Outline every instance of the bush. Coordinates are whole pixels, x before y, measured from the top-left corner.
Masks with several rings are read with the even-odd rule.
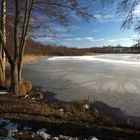
[[[85,100],[81,101],[79,100],[75,100],[71,102],[70,103],[65,105],[64,108],[65,110],[73,113],[78,114],[81,112],[85,112],[86,110],[84,107],[85,104],[89,104],[89,102]]]
[[[31,91],[32,87],[32,83],[28,81],[23,81],[21,84],[22,87],[23,85],[25,92],[25,94],[27,94]]]

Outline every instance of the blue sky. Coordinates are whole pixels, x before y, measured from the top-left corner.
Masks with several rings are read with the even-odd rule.
[[[51,37],[43,36],[37,37],[36,40],[44,44],[48,44],[65,45],[69,47],[85,48],[98,46],[99,47],[108,45],[112,45],[114,46],[119,44],[123,46],[130,46],[137,42],[133,41],[137,36],[135,32],[133,31],[133,27],[130,29],[121,29],[121,25],[123,21],[124,18],[122,16],[118,15],[115,14],[114,7],[110,5],[105,5],[107,6],[103,7],[98,3],[94,3],[94,7],[93,5],[89,10],[93,14],[94,18],[87,22],[81,19],[74,16],[69,27],[56,26],[55,29],[57,33],[55,38]],[[139,16],[140,11],[138,10],[134,12]],[[44,33],[44,30],[40,30],[40,32]]]

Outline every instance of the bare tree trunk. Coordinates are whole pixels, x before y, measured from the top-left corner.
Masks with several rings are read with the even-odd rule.
[[[18,94],[20,89],[19,87],[18,78],[18,74],[17,65],[13,63],[12,65],[11,63],[11,87],[10,91],[15,94]]]
[[[27,34],[29,26],[29,23],[30,19],[33,6],[34,0],[30,1],[32,2],[30,4],[29,0],[26,0],[25,7],[24,20],[23,24],[22,33],[20,45],[20,52],[18,64],[18,79],[21,84],[22,67],[23,65],[22,59],[23,60],[24,51],[26,42]]]
[[[3,5],[2,8],[3,8],[2,13],[3,17],[2,15],[2,29],[3,35],[4,45],[5,48],[6,44],[6,0],[2,0]],[[2,59],[3,63],[2,61],[3,67],[3,78],[5,82],[5,74],[6,60],[6,56],[4,50],[2,50]]]
[[[18,79],[21,84],[21,77],[22,69],[21,71],[22,67],[22,63],[23,51],[24,51],[23,48],[25,44],[26,38],[26,34],[25,36],[27,26],[27,22],[29,14],[29,0],[26,0],[25,4],[24,19],[22,29],[22,31],[20,43],[20,53],[18,63]]]
[[[3,52],[2,47],[2,42],[0,42],[1,43],[0,46],[0,86],[3,87],[4,85],[4,74],[3,70],[2,57],[2,50]]]
[[[3,37],[3,39],[1,40],[0,47],[0,86],[4,86],[5,76],[5,54],[3,48],[4,46],[5,48],[6,40],[6,0],[2,0],[1,3],[1,30]],[[1,41],[3,40],[3,42]]]
[[[20,0],[15,0],[15,16],[14,31],[14,61],[11,65],[11,92],[16,93],[14,94],[18,94],[19,90],[16,90],[19,88],[18,73],[18,66],[19,50],[19,35],[20,29],[19,31],[20,27],[20,12],[21,8],[20,10],[21,6],[20,8],[21,5]]]
[[[3,74],[4,76],[3,72],[2,59],[1,57],[0,59],[0,86],[3,87],[4,85],[4,81]],[[2,50],[0,50],[0,54],[2,57],[2,52],[1,54]]]

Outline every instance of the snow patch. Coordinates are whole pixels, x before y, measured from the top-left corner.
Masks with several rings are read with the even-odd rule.
[[[12,122],[9,120],[4,119],[0,119],[0,124],[4,124],[3,123],[5,124],[4,128],[8,131],[8,135],[5,137],[0,137],[0,140],[16,140],[14,137],[14,132],[17,132],[18,130],[18,128],[19,124]],[[31,136],[32,138],[36,137],[36,135],[40,136],[45,140],[52,139],[57,140],[61,139],[68,140],[77,140],[81,139],[77,137],[74,138],[70,136],[66,136],[62,135],[56,136],[54,137],[47,133],[46,134],[46,130],[45,128],[41,128],[43,129],[39,129],[35,134],[34,132]],[[29,127],[26,127],[26,126],[22,129],[26,130],[30,130],[33,128]],[[99,140],[95,137],[90,137],[89,140]],[[18,133],[21,134],[22,134],[22,132]],[[86,138],[85,140],[87,140]]]
[[[25,127],[22,129],[27,130],[31,130],[33,128],[29,127]]]
[[[46,133],[46,129],[44,128],[42,129],[41,129],[37,131],[37,135],[41,136],[42,137],[46,140],[51,137],[50,136],[50,135]]]
[[[115,63],[124,64],[136,66],[140,66],[140,55],[124,54],[126,55],[120,54],[108,54],[104,55],[90,56],[71,56],[55,57],[51,57],[47,59],[50,61],[57,61],[66,60],[64,61],[69,60],[84,61],[99,61],[109,63]]]
[[[0,94],[9,94],[9,92],[7,91],[0,91]]]
[[[64,140],[79,140],[79,138],[77,137],[74,138],[70,136],[59,135],[59,136],[52,137],[50,134],[46,133],[46,129],[44,127],[43,129],[39,129],[37,132],[37,135],[41,136],[44,140],[51,139],[51,138],[55,140],[63,139]],[[89,140],[99,140],[95,137],[90,137]],[[87,140],[86,138],[85,140]],[[34,136],[33,135],[33,137],[34,137]]]
[[[95,137],[92,137],[88,140],[99,140]]]
[[[0,124],[4,123],[7,125],[4,127],[8,132],[8,136],[4,139],[7,140],[16,140],[12,137],[14,136],[14,132],[17,132],[17,129],[19,125],[16,123],[14,123],[9,120],[4,119],[0,119]]]

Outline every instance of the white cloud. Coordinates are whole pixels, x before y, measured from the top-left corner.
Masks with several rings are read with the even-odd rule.
[[[136,34],[132,35],[132,37],[133,41],[137,42],[140,38],[140,35],[139,34]]]
[[[122,18],[118,17],[114,14],[105,14],[107,15],[100,14],[96,14],[93,16],[94,18],[95,19],[99,22],[106,23],[104,22],[109,22],[122,21]]]
[[[72,38],[74,37],[68,38],[66,38],[60,41],[59,38],[47,37],[43,36],[45,37],[40,37],[36,38],[36,41],[42,42],[55,43],[57,42],[58,45],[64,45],[74,47],[82,47],[89,46],[87,47],[98,46],[110,45],[114,45],[114,46],[119,44],[123,46],[130,46],[134,44],[134,40],[133,39],[135,38],[132,38],[137,36],[135,35],[131,35],[134,37],[115,38],[108,38],[110,37],[102,38],[97,38],[97,39],[91,36],[83,37],[78,37]]]
[[[103,22],[107,22],[113,19],[113,15],[108,14],[106,15],[105,15],[98,14],[94,15],[94,18],[98,21]]]
[[[135,17],[140,17],[140,2],[135,8],[134,12],[133,12]]]
[[[85,40],[83,38],[79,38],[78,37],[79,41],[74,41],[72,38],[68,41],[66,40],[63,42],[60,43],[63,44],[67,46],[71,46],[82,47],[87,47],[85,46],[89,47],[98,46],[98,47],[111,45],[115,46],[119,44],[123,46],[131,46],[135,43],[134,42],[132,38],[124,38],[126,37],[122,38],[111,38],[105,37],[107,38],[103,38],[93,39],[93,41]],[[87,38],[88,40],[88,37],[84,37]]]
[[[37,37],[35,40],[42,42],[45,41],[49,41],[47,40],[52,41],[55,39],[52,37]]]
[[[118,42],[125,41],[129,41],[133,39],[127,38],[118,38],[116,39],[110,39],[107,41],[112,42]]]
[[[73,35],[74,34],[67,33],[64,33],[60,34],[56,37],[61,38],[72,37]]]
[[[103,16],[101,14],[97,14],[93,16],[94,18],[98,20],[102,20],[103,18]]]
[[[117,42],[119,40],[115,39],[111,39],[107,41],[111,42]]]
[[[68,26],[67,29],[69,31],[76,31],[80,29],[80,26],[76,25],[70,25],[72,26]]]
[[[57,32],[66,32],[67,30],[67,29],[61,26],[57,26],[52,28],[54,29],[53,30]]]
[[[131,36],[133,37],[131,38],[137,38],[139,36],[135,34]]]
[[[71,38],[67,38],[66,41],[71,41],[72,39]]]
[[[132,39],[129,38],[123,38],[118,40],[122,41],[128,41]]]
[[[100,38],[99,41],[104,41],[105,39],[104,38]]]
[[[77,41],[82,40],[82,38],[77,37],[73,39]]]
[[[93,32],[96,33],[99,31],[94,29]]]
[[[83,39],[91,41],[94,41],[94,38],[92,37],[87,37],[83,38]]]
[[[73,38],[68,38],[64,40],[69,42],[73,41],[77,42],[80,41],[84,41],[97,42],[105,41],[107,39],[103,38],[96,39],[93,37],[77,37]]]
[[[92,41],[96,40],[92,37],[77,37],[73,38],[67,38],[66,41],[80,41],[85,40]]]
[[[63,26],[59,25],[61,26],[55,26],[54,25],[53,30],[55,33],[64,34],[68,34],[68,33],[73,31],[77,31],[81,28],[80,27],[76,25],[66,26],[68,27]]]

